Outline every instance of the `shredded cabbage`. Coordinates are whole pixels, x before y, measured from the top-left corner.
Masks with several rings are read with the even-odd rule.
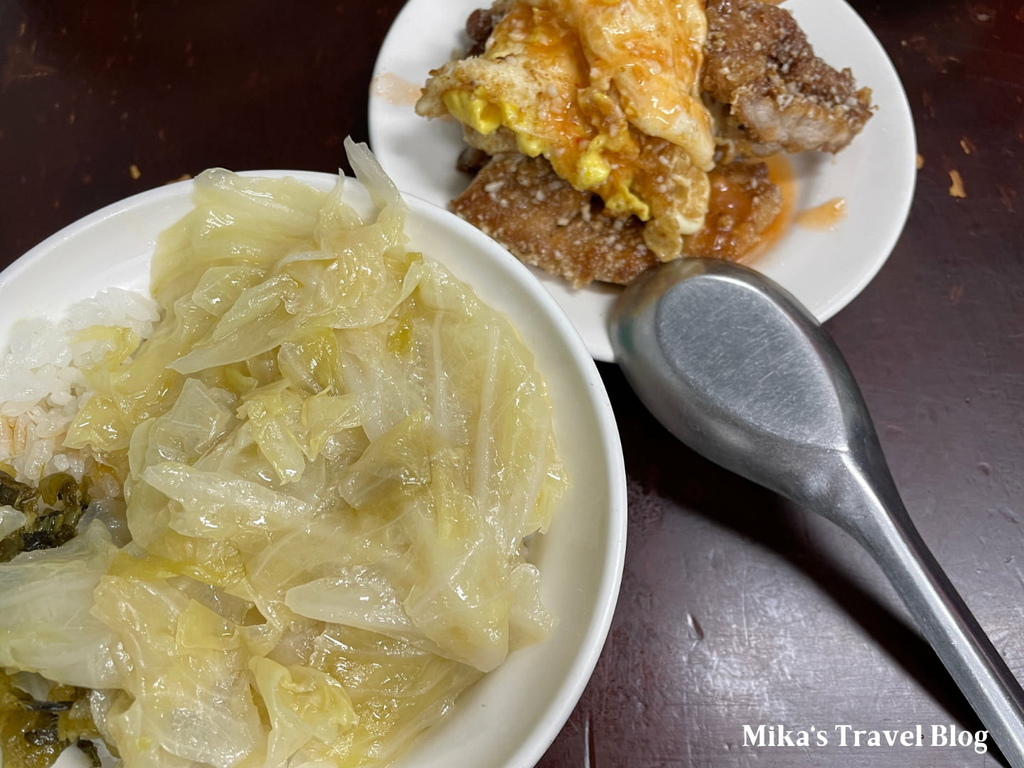
[[[164,313],[150,338],[90,328],[105,352],[85,359],[83,373],[93,393],[69,428],[67,443],[106,457],[124,486],[129,543],[118,548],[97,519],[79,538],[51,551],[23,555],[0,567],[0,667],[41,673],[57,683],[92,687],[92,717],[109,746],[128,767],[380,766],[451,708],[457,695],[519,646],[541,639],[554,621],[539,599],[540,573],[526,560],[525,541],[546,528],[567,481],[557,456],[549,398],[530,354],[510,324],[438,264],[405,247],[403,200],[366,149],[348,142],[349,158],[379,210],[369,221],[342,201],[343,179],[327,194],[287,179],[256,179],[214,169],[196,178],[194,210],[161,237],[152,267],[151,291]]]

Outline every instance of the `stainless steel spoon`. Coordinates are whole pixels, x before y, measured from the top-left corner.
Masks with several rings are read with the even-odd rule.
[[[612,347],[628,381],[651,412],[685,444],[709,459],[816,512],[845,529],[873,555],[1010,765],[1024,768],[1024,692],[919,535],[901,501],[884,458],[863,398],[843,357],[817,321],[788,293],[754,270],[716,260],[684,259],[649,270],[623,292],[611,314]]]

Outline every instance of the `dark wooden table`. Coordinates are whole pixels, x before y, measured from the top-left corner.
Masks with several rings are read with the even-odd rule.
[[[578,707],[540,765],[603,768],[689,766],[977,766],[997,764],[998,756],[963,746],[930,746],[932,725],[976,732],[980,726],[914,629],[876,566],[844,533],[705,462],[676,443],[643,409],[613,365],[601,369],[619,420],[628,471],[630,512],[628,556],[619,606],[604,655]],[[922,534],[1013,669],[1024,676],[1024,220],[1024,7],[1008,0],[858,0],[855,5],[893,58],[912,104],[923,163],[907,229],[878,278],[828,325],[860,381],[898,484]],[[285,3],[278,0],[0,0],[0,264],[5,265],[44,237],[107,203],[212,166],[333,170],[344,165],[342,139],[367,139],[366,102],[375,53],[402,0]],[[825,731],[828,746],[745,747],[743,726]],[[853,730],[915,729],[926,732],[923,747],[853,746]],[[952,173],[961,175],[965,197],[951,195]],[[839,746],[839,726],[848,726],[848,747]]]

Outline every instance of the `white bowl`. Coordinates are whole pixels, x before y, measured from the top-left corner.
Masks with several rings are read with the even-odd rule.
[[[400,767],[529,768],[540,759],[569,716],[593,671],[609,628],[619,588],[625,551],[626,503],[624,465],[614,417],[596,367],[571,323],[529,271],[497,244],[455,216],[418,198],[406,196],[409,208],[406,227],[411,248],[443,263],[457,276],[472,286],[484,301],[510,317],[533,352],[551,391],[559,451],[573,482],[550,529],[534,552],[542,574],[542,598],[559,619],[556,629],[540,644],[518,651],[464,695],[446,721],[424,734],[394,765]],[[26,316],[60,317],[68,305],[114,286],[146,292],[148,286],[149,262],[159,233],[191,209],[192,181],[184,181],[143,193],[105,208],[60,231],[24,255],[0,275],[0,348],[5,348],[12,323]],[[335,175],[287,171],[259,171],[246,175],[291,176],[324,190],[333,187]],[[345,199],[357,207],[368,207],[368,197],[358,181],[347,180]],[[66,754],[57,765],[71,765],[73,758]]]

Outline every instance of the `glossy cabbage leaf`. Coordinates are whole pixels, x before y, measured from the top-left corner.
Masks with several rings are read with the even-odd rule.
[[[93,523],[80,535],[60,547],[22,553],[9,562],[0,564],[0,668],[38,673],[59,684],[92,688],[111,688],[118,680],[114,666],[116,635],[91,613],[92,593],[118,552],[102,523]]]

